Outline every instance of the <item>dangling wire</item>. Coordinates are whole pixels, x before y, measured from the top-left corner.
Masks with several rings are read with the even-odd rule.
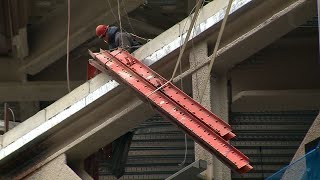
[[[187,155],[188,147],[187,140],[187,136],[188,135],[184,134],[185,146],[184,158],[183,160],[179,165],[179,166],[183,166],[185,164]],[[182,91],[184,91],[183,86],[183,79],[181,79],[180,82],[180,86]],[[179,67],[180,65],[179,70],[180,68],[180,75],[182,72],[182,65],[180,64],[182,64],[180,61],[179,65],[180,63]]]
[[[8,12],[9,22],[10,36],[11,40],[13,40],[13,27],[12,22],[11,7],[11,2],[10,4],[11,0],[8,0]],[[14,48],[14,46],[12,42],[11,45],[12,51]]]
[[[138,38],[146,41],[147,42],[148,42],[153,39],[149,39],[136,35],[132,25],[129,18],[128,13],[126,9],[125,5],[123,5],[124,9],[125,12],[128,19],[128,22],[133,32],[134,33],[129,33],[131,35]],[[119,26],[120,28],[120,24],[119,20],[115,14],[112,8],[111,4],[109,0],[107,0],[108,4],[109,7],[113,16],[116,21],[116,22]],[[129,32],[124,28],[123,27],[121,28],[124,32],[128,33]],[[137,47],[133,47],[131,48],[135,48]],[[122,4],[125,2],[123,1],[122,1],[123,3]]]
[[[118,10],[118,15],[119,21],[120,25],[119,23],[120,27],[120,32],[121,44],[121,48],[123,45],[123,34],[122,30],[123,32],[122,27],[121,17],[120,8],[120,4],[119,0],[117,0]]]
[[[179,164],[177,165],[182,166],[184,165],[186,161],[187,151],[188,151],[187,136],[188,135],[184,134],[185,148],[184,157],[183,161]],[[184,31],[184,27],[183,27],[182,31],[181,29],[180,26],[180,22],[179,25],[179,32],[181,30],[179,33],[181,38],[181,42],[182,43],[182,32]],[[180,88],[183,92],[183,79],[181,79],[180,82]],[[180,74],[182,73],[182,68],[181,61],[179,64]],[[181,46],[183,45],[181,44],[180,45],[180,52],[181,50]],[[185,24],[186,26],[186,23]]]
[[[13,122],[15,122],[16,121],[14,112],[13,111],[9,106],[8,109],[11,113],[13,118]]]
[[[124,10],[125,14],[127,18],[128,23],[134,35],[135,34],[136,34],[134,29],[130,21],[130,19],[128,13],[126,9],[126,7],[127,6],[123,5]],[[122,3],[123,4],[124,4],[125,1],[126,0],[123,0]]]
[[[202,3],[201,2],[200,4],[201,0],[198,0],[196,7],[196,9],[194,13],[194,17],[193,17],[188,31],[183,45],[181,50],[175,67],[171,78],[170,81],[174,78],[175,75],[179,64],[182,58],[182,56],[186,47],[186,45],[188,41],[192,30],[196,20],[199,14],[199,11]]]
[[[68,91],[71,92],[70,84],[69,63],[69,52],[70,36],[70,0],[68,0],[68,16],[67,31],[67,52],[66,56],[67,60],[66,65],[67,83]]]
[[[115,18],[117,25],[118,23],[120,27],[120,24],[117,17],[114,12],[110,2],[110,0],[107,0],[108,4],[112,14],[114,16],[114,20]],[[107,10],[106,12],[108,12]]]
[[[177,165],[182,166],[186,163],[186,161],[188,149],[187,136],[188,135],[184,134],[185,146],[184,158],[182,162],[179,164]],[[181,42],[180,47],[180,52],[182,48],[182,42],[183,40],[182,35],[184,31],[187,21],[185,21],[184,25],[181,31],[180,32],[181,27],[180,29],[180,22],[179,25],[179,35],[181,39],[180,42]],[[183,80],[181,77],[180,82],[180,86],[182,91],[184,91],[183,88]],[[182,65],[181,60],[179,64],[180,74],[182,74]],[[196,7],[197,6],[196,4],[190,12],[188,16],[189,17],[191,17],[191,15],[193,11]],[[197,19],[196,19],[194,24],[193,27],[194,28],[196,23]],[[204,0],[201,6],[202,8],[204,4]],[[193,45],[193,38],[191,40]],[[193,31],[193,36],[195,32],[196,31]]]

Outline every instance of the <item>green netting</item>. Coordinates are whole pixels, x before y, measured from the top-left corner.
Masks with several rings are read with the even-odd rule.
[[[320,180],[320,147],[318,144],[317,148],[316,148],[309,152],[303,157],[299,159],[293,163],[285,167],[269,177],[265,180]]]

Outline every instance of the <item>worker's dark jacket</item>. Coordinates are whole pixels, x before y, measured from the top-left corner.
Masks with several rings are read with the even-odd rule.
[[[133,38],[131,34],[124,32],[121,33],[118,27],[114,26],[108,28],[108,41],[110,50],[120,47],[127,50],[131,53],[132,52],[140,47],[140,44]]]

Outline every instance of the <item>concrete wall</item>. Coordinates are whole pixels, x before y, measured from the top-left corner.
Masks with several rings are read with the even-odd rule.
[[[208,71],[209,69],[207,65],[194,73],[192,76],[193,98],[200,103],[205,107],[227,122],[228,122],[228,111],[227,88],[227,81],[226,76],[216,76],[212,78]],[[197,144],[195,144],[195,159],[197,160],[201,159],[207,161],[208,167],[204,174],[208,179],[212,179],[227,180],[231,179],[231,170],[227,167],[219,160],[213,155]],[[197,66],[203,59],[207,58],[207,43],[203,42],[190,51],[190,66],[193,67]],[[210,79],[207,84],[205,84],[209,74]],[[206,89],[204,94],[201,94],[205,85]],[[203,96],[201,102],[200,101],[201,96]]]
[[[283,38],[275,42],[270,46],[257,53],[248,59],[246,60],[246,64],[243,63],[232,69],[229,75],[232,81],[232,96],[236,96],[239,92],[247,90],[276,90],[299,89],[320,89],[320,64],[318,58],[318,54],[317,35],[312,32],[303,34],[295,38]]]

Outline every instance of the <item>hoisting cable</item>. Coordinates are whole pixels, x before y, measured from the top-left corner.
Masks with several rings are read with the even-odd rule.
[[[67,30],[67,49],[66,60],[67,58],[66,66],[67,82],[68,92],[71,92],[70,83],[70,78],[69,65],[70,67],[69,62],[69,52],[70,36],[70,0],[68,0],[68,13],[67,17],[68,15]]]
[[[191,23],[188,30],[183,46],[181,50],[177,61],[172,75],[170,79],[165,83],[161,86],[152,92],[146,97],[148,97],[157,91],[161,89],[166,85],[173,80],[174,77],[179,66],[179,64],[182,58],[182,56],[186,47],[188,41],[190,37],[190,35],[196,20],[199,14],[199,11],[202,3],[199,3],[203,0],[197,0],[197,3],[193,18],[192,17]]]
[[[118,15],[119,21],[120,25],[119,23],[120,27],[120,33],[121,43],[121,47],[123,47],[123,34],[122,30],[123,32],[122,27],[121,15],[120,10],[120,4],[119,0],[117,0],[118,10]]]
[[[151,41],[153,39],[149,39],[136,35],[132,25],[130,21],[130,19],[128,15],[128,13],[124,5],[124,10],[126,14],[128,22],[133,32],[134,33],[129,33],[127,30],[122,27],[121,29],[125,32],[130,34],[131,35],[135,37],[146,41],[147,42]],[[111,4],[109,0],[107,0],[109,8],[110,8],[111,12],[114,17],[114,20],[115,18],[117,24],[120,26],[119,17],[118,19],[114,12],[112,8]],[[129,47],[132,48],[137,48],[135,47],[131,46],[133,47]],[[115,49],[117,49],[116,47]]]
[[[229,1],[224,18],[219,32],[217,40],[215,46],[211,61],[210,62],[208,72],[207,78],[205,80],[204,86],[200,94],[199,101],[201,104],[207,85],[207,84],[209,80],[211,75],[211,71],[217,54],[218,49],[221,39],[222,35],[224,31],[227,20],[231,9],[231,7],[233,0],[229,0]]]
[[[177,165],[182,166],[186,163],[188,149],[187,134],[184,134],[185,148],[184,157],[183,161],[179,164]],[[179,32],[179,36],[181,37],[181,44],[183,40],[183,39],[182,35],[185,29],[185,28],[187,21],[185,21],[184,25],[181,31],[181,32]],[[183,78],[181,78],[180,81],[180,86],[182,91],[184,91],[183,88]],[[189,17],[191,17],[192,12],[194,11],[197,5],[195,5],[191,10],[188,16]],[[179,63],[180,75],[182,72],[182,63],[181,62]],[[194,29],[197,20],[196,20],[193,26]],[[192,43],[192,48],[193,46],[193,38],[191,39]],[[180,52],[182,48],[182,43],[180,46]],[[204,0],[201,6],[202,8],[204,4]],[[179,24],[179,31],[180,31],[180,22]],[[193,30],[193,36],[195,32]],[[193,52],[194,54],[194,51]]]
[[[202,3],[200,2],[203,0],[198,0],[197,3],[197,5],[189,28],[183,45],[178,57],[177,63],[176,64],[172,75],[169,81],[173,81],[171,80],[173,79],[175,75],[182,58],[182,56],[184,52],[188,41],[190,37],[190,35],[196,20],[198,16],[200,11],[199,12]]]
[[[127,6],[123,5],[123,7],[125,14],[127,18],[128,23],[134,35],[135,34],[136,34],[134,29],[130,21],[130,19],[128,13],[126,9],[126,7]],[[125,2],[125,0],[123,0],[122,3],[124,4]]]

